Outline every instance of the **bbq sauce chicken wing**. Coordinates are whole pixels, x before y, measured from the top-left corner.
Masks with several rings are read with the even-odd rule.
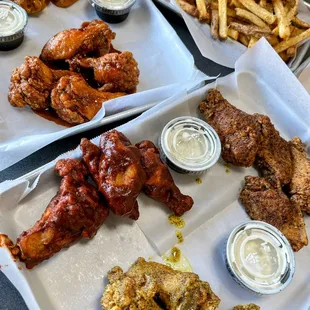
[[[288,186],[290,198],[291,202],[295,205],[298,205],[301,209],[303,211],[310,215],[310,161],[307,157],[305,150],[305,146],[302,142],[300,138],[296,137],[289,142],[293,161],[293,175],[291,180]]]
[[[145,173],[140,161],[141,156],[139,150],[134,146],[130,142],[123,134],[115,130],[111,131],[103,134],[100,139],[100,148],[95,145],[86,139],[82,139],[80,146],[83,154],[83,161],[87,166],[93,178],[97,185],[99,190],[104,196],[110,208],[116,215],[123,216],[128,216],[136,221],[139,216],[137,198],[142,189],[146,179]]]
[[[72,76],[65,76],[60,79],[54,88],[51,93],[51,106],[56,112],[60,118],[71,124],[80,124],[88,121],[94,118],[102,106],[103,102],[125,95],[125,93],[117,93],[101,92],[89,86],[82,76],[76,75]]]
[[[162,162],[160,158],[159,151],[152,142],[147,140],[136,144],[141,154],[141,162],[147,177],[143,189],[146,195],[158,201],[163,203],[178,216],[180,216],[191,209],[193,205],[193,199],[189,196],[182,194],[174,182],[167,165]]]
[[[208,123],[216,130],[220,138],[222,146],[222,158],[227,162],[239,167],[248,167],[253,165],[260,142],[260,132],[261,128],[258,122],[250,115],[238,109],[225,100],[219,91],[215,89],[211,89],[208,93],[206,100],[200,104],[199,109]]]
[[[57,162],[55,169],[59,175],[63,177],[60,188],[57,194],[51,201],[42,216],[40,220],[36,222],[34,226],[20,235],[17,241],[13,254],[19,255],[20,259],[26,263],[26,267],[30,269],[41,262],[51,257],[62,249],[70,246],[82,238],[92,238],[100,227],[108,215],[108,209],[99,203],[99,194],[94,186],[88,183],[86,179],[88,172],[86,168],[80,161],[73,159],[64,159]]]
[[[294,251],[297,251],[308,244],[308,239],[306,234],[305,225],[302,213],[299,206],[291,203],[288,197],[284,194],[280,188],[273,187],[266,179],[258,177],[247,176],[245,179],[245,185],[240,194],[240,199],[251,219],[267,222],[280,230],[286,237],[289,241]]]
[[[121,53],[110,53],[98,58],[81,58],[83,59],[76,58],[71,61],[71,67],[76,65],[85,68],[90,68],[94,70],[94,78],[97,83],[101,86],[100,91],[121,92],[132,93],[136,92],[137,86],[139,82],[139,73],[138,64],[134,58],[131,52],[126,51]]]
[[[80,29],[71,28],[71,29],[62,31],[57,34],[48,41],[43,48],[40,57],[43,61],[48,62],[71,59],[76,56],[85,56],[90,53],[94,54],[95,56],[99,57],[108,53],[111,47],[111,42],[115,37],[115,33],[111,30],[107,24],[100,20],[94,20],[92,21],[83,23]]]
[[[64,70],[52,70],[43,63],[38,57],[32,56],[26,56],[23,64],[14,70],[12,75],[8,97],[8,99],[11,105],[17,107],[24,107],[28,104],[33,110],[46,109],[49,105],[49,99],[50,93],[59,78],[66,75],[75,75],[76,73]]]
[[[221,300],[214,294],[208,282],[202,282],[196,274],[187,272],[176,271],[169,267],[155,262],[146,262],[143,258],[139,258],[126,274],[120,267],[115,267],[109,272],[108,277],[110,283],[106,288],[101,301],[103,309],[108,310],[116,309],[119,310],[155,310],[159,309],[180,310],[215,310],[218,306]]]

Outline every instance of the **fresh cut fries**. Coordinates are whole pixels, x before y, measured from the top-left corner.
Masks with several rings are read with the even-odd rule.
[[[212,38],[216,40],[225,40],[228,38],[237,41],[250,48],[263,36],[274,48],[279,54],[284,61],[288,61],[295,56],[299,45],[310,37],[310,24],[302,20],[297,17],[298,0],[176,0],[184,11],[192,16],[197,18],[202,22],[206,22],[210,24]]]

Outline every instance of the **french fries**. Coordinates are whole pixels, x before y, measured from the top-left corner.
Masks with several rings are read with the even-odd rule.
[[[207,12],[207,8],[205,0],[196,0],[196,3],[199,14],[199,20],[203,21],[210,20],[210,15],[208,11]]]
[[[254,14],[250,12],[243,9],[237,8],[236,9],[236,15],[241,18],[253,23],[253,24],[262,28],[265,28],[269,26],[261,19]]]
[[[236,41],[238,40],[239,32],[231,28],[228,28],[228,36],[234,40]]]
[[[219,18],[218,11],[216,10],[212,10],[211,13],[211,34],[214,39],[219,39]]]
[[[274,8],[275,13],[278,20],[279,34],[280,38],[287,39],[290,37],[290,22],[285,11],[283,4],[281,1],[282,0],[272,0]]]
[[[241,4],[245,7],[251,12],[256,15],[269,24],[273,24],[275,22],[276,18],[276,17],[267,10],[257,4],[256,3],[254,0],[239,0]]]
[[[274,49],[276,50],[276,52],[280,53],[297,44],[305,40],[310,37],[310,29],[308,29],[300,34],[287,40],[281,42],[275,46],[274,45]]]
[[[176,0],[184,11],[203,22],[209,23],[211,27],[211,34],[213,39],[218,40],[224,40],[228,38],[237,41],[250,48],[262,37],[266,39],[284,61],[288,61],[296,55],[297,48],[302,42],[310,37],[310,24],[302,20],[297,17],[298,0]]]
[[[219,37],[222,39],[227,39],[228,34],[227,21],[227,0],[218,0],[218,5],[219,23]]]

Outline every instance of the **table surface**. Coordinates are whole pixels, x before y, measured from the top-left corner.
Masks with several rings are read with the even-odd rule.
[[[0,182],[11,179],[15,179],[49,162],[54,159],[59,155],[67,151],[76,147],[79,143],[82,137],[92,138],[97,136],[134,118],[132,117],[79,134],[55,142],[43,148],[10,167],[4,170],[0,174]],[[223,76],[232,72],[233,70],[219,65],[203,57],[196,46],[184,22],[179,16],[160,5],[156,5],[178,34],[191,53],[193,54],[197,68],[211,76],[216,76],[220,74]],[[0,270],[0,310],[26,310],[27,308],[20,294]]]

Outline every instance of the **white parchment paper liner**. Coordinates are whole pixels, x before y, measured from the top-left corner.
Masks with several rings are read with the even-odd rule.
[[[186,48],[174,30],[150,0],[138,0],[133,7],[129,16],[125,22],[115,25],[109,25],[116,33],[116,38],[113,42],[114,47],[122,51],[130,50],[139,64],[140,74],[140,82],[138,86],[138,93],[122,98],[106,102],[102,109],[92,121],[72,128],[66,128],[49,121],[36,115],[28,108],[19,109],[11,106],[7,99],[10,77],[14,68],[22,64],[25,56],[32,55],[39,56],[42,48],[48,39],[60,31],[75,27],[79,28],[82,22],[98,18],[95,11],[87,1],[83,0],[66,9],[59,8],[51,3],[38,17],[30,17],[28,25],[26,29],[24,42],[19,48],[9,52],[0,52],[1,81],[0,86],[0,171],[6,168],[46,145],[56,140],[100,125],[101,118],[132,108],[160,102],[178,92],[182,84],[190,89],[207,76],[195,68],[193,57]]]
[[[24,269],[18,270],[4,249],[0,249],[0,264],[9,264],[2,270],[18,288],[23,283],[22,294],[28,304],[34,303],[33,297],[28,293],[31,288],[40,307],[47,309],[99,309],[99,298],[103,288],[103,277],[111,266],[118,264],[126,267],[141,255],[145,257],[155,254],[150,244],[161,255],[176,243],[175,228],[169,224],[167,218],[170,213],[165,207],[141,194],[139,197],[140,217],[136,223],[111,216],[99,231],[95,238],[88,242],[80,242],[67,250],[62,251],[46,262],[41,264],[31,271]],[[237,199],[245,175],[257,175],[256,169],[231,167],[228,174],[221,159],[211,170],[201,176],[202,184],[197,184],[194,176],[182,175],[172,172],[174,179],[182,192],[191,195],[195,202],[193,209],[184,215],[186,225],[182,232],[186,240],[180,247],[201,279],[208,281],[222,300],[220,309],[228,309],[237,304],[252,302],[256,302],[264,309],[306,309],[310,306],[309,289],[309,280],[310,276],[309,261],[310,252],[308,246],[296,254],[296,273],[292,283],[285,291],[273,296],[259,298],[236,285],[227,272],[222,256],[224,240],[236,225],[249,219]],[[308,120],[310,116],[310,96],[289,69],[263,38],[239,59],[234,73],[188,95],[182,91],[146,112],[136,119],[118,128],[128,136],[133,144],[145,138],[156,142],[159,134],[166,123],[173,118],[185,115],[199,116],[197,109],[199,102],[204,99],[209,88],[217,86],[226,98],[233,104],[250,113],[258,112],[268,114],[277,128],[287,140],[298,134],[309,143]],[[14,239],[25,229],[29,228],[42,213],[59,186],[60,179],[53,173],[54,161],[32,175],[0,185],[0,233],[7,233]],[[79,158],[82,153],[77,149],[61,156]],[[309,217],[305,217],[308,235],[310,222]],[[98,143],[99,138],[94,138],[93,142]]]
[[[175,0],[171,0],[170,3],[179,11],[183,18],[198,48],[203,56],[219,64],[230,68],[234,68],[236,62],[239,58],[247,49],[244,45],[237,41],[228,38],[226,41],[214,40],[211,36],[210,26],[207,24],[202,24],[195,18],[184,12],[178,5]],[[300,63],[308,46],[304,47],[300,45],[297,55],[289,64],[292,70],[294,71]],[[303,2],[299,0],[298,17],[307,22],[310,22],[310,17],[309,10]]]

